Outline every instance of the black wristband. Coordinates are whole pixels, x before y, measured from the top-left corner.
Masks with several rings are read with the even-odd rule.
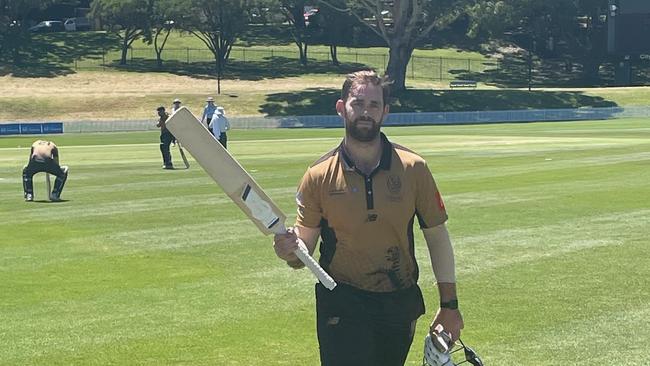
[[[440,308],[442,308],[456,310],[458,309],[458,300],[456,299],[452,299],[452,300],[445,302],[441,302],[440,304]]]

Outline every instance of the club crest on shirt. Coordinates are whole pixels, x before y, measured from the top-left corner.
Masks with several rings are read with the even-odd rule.
[[[394,195],[399,194],[401,190],[402,185],[400,177],[397,175],[389,175],[387,179],[387,186],[390,193]]]

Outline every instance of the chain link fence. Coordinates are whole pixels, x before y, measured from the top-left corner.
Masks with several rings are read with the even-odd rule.
[[[500,66],[500,59],[460,58],[412,56],[407,69],[407,78],[434,80],[455,80],[459,74],[474,73],[483,73],[490,70],[496,72]],[[280,72],[288,67],[301,68],[297,51],[270,48],[266,49],[253,49],[242,47],[233,47],[229,56],[228,63],[224,69],[224,75],[228,75],[229,71],[251,70],[257,68],[271,72],[276,69]],[[370,67],[380,70],[385,70],[388,64],[388,53],[382,54],[354,51],[337,51],[337,59],[341,67],[334,65],[330,52],[308,51],[308,72],[330,72],[339,69],[346,73],[350,68]],[[104,52],[102,57],[89,58],[75,61],[73,66],[74,70],[108,70],[112,68],[142,68],[156,70],[156,52],[149,48],[128,48],[126,65],[120,65],[120,53],[115,51]],[[206,49],[186,48],[171,48],[162,50],[161,57],[163,64],[161,70],[172,70],[179,67],[201,69],[207,72],[214,69],[215,61],[212,52]]]
[[[460,58],[419,56],[413,55],[407,67],[406,78],[413,80],[427,80],[444,82],[452,80],[472,80],[480,83],[502,87],[579,87],[616,85],[615,76],[615,65],[610,62],[602,63],[595,79],[587,77],[582,65],[576,61],[561,59],[528,59],[517,55],[495,58]],[[242,47],[233,47],[222,76],[235,78],[250,75],[266,77],[290,74],[313,73],[346,73],[351,70],[367,67],[383,70],[387,67],[389,57],[387,51],[383,54],[359,51],[339,50],[336,55],[340,65],[334,65],[330,52],[316,51],[308,51],[308,62],[306,68],[300,65],[297,50],[267,48],[261,49]],[[120,65],[120,51],[102,52],[101,57],[86,58],[74,61],[73,69],[78,70],[88,70],[135,69],[145,71],[172,71],[182,70],[187,73],[215,75],[216,63],[212,52],[207,49],[189,48],[165,48],[161,54],[162,66],[157,65],[155,51],[150,48],[128,48],[126,65]],[[650,60],[638,60],[632,66],[631,85],[650,85]]]

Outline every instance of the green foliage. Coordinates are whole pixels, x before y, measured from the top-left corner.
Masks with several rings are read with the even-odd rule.
[[[10,61],[15,64],[20,64],[22,61],[21,51],[30,47],[30,35],[27,30],[30,13],[36,10],[43,9],[62,0],[0,0],[0,64],[3,61]]]
[[[182,1],[170,0],[159,0],[153,2],[150,18],[153,36],[149,43],[153,43],[156,54],[156,62],[157,68],[161,68],[163,63],[161,55],[170,36],[172,31],[175,29],[177,20],[181,18],[185,13],[184,4]]]
[[[389,49],[389,59],[386,72],[392,80],[392,92],[398,94],[406,89],[406,70],[413,51],[420,40],[435,36],[434,28],[445,26],[455,19],[466,5],[473,2],[466,0],[403,0],[387,1],[379,0],[359,1],[345,0],[345,9],[360,22],[370,28],[384,40]],[[340,9],[340,2],[333,0],[321,0],[320,3],[335,9]]]
[[[246,12],[247,6],[247,0],[187,0],[187,11],[185,16],[180,19],[180,25],[182,29],[193,34],[201,40],[213,54],[216,66],[217,75],[222,75],[223,69],[227,63],[232,45],[236,40],[244,31],[248,25],[248,20]]]
[[[340,64],[337,55],[337,46],[351,45],[354,40],[355,29],[355,25],[359,25],[358,21],[347,12],[339,10],[345,7],[345,0],[330,0],[330,6],[322,6],[317,13],[310,17],[310,22],[308,28],[311,35],[311,43],[322,44],[330,46],[330,52],[334,66]]]
[[[101,21],[104,27],[108,30],[116,34],[122,41],[122,53],[120,64],[125,66],[126,62],[126,56],[128,49],[135,40],[142,38],[147,42],[151,42],[151,17],[153,5],[153,0],[93,0],[90,16]]]
[[[583,65],[585,78],[593,80],[598,78],[598,68],[606,57],[606,18],[607,0],[592,0],[576,1],[554,0],[548,1],[517,0],[513,1],[481,1],[471,6],[469,12],[471,20],[470,35],[475,37],[488,35],[493,38],[502,38],[507,30],[510,35],[509,41],[515,41],[521,47],[541,57],[561,57],[575,60]]]
[[[308,44],[311,34],[311,33],[307,28],[307,24],[304,18],[304,8],[307,3],[306,0],[280,0],[281,8],[286,17],[286,21],[291,25],[291,32],[294,42],[299,50],[299,57],[301,65],[306,66],[308,62]]]

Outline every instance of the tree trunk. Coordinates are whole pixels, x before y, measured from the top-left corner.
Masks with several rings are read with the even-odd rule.
[[[409,40],[400,39],[396,39],[390,44],[389,53],[389,59],[386,73],[393,82],[391,86],[391,94],[398,94],[406,89],[405,84],[407,68],[413,51],[413,47],[410,44]]]
[[[217,94],[220,95],[221,93],[221,82],[223,70],[223,61],[221,56],[219,52],[215,52],[215,62],[217,78]]]
[[[585,58],[583,61],[583,65],[582,76],[584,80],[590,83],[596,83],[600,81],[599,68],[600,70],[601,60],[594,58]]]
[[[126,35],[123,40],[122,48],[121,53],[120,65],[126,65],[127,63],[128,42]]]
[[[301,41],[296,39],[295,42],[299,49],[299,53],[300,61],[301,65],[306,66],[307,66],[308,61],[307,56],[307,44]]]
[[[337,46],[335,45],[330,45],[330,53],[332,60],[332,64],[336,66],[340,66],[340,63],[337,56]]]
[[[22,60],[20,56],[20,48],[17,46],[15,46],[12,50],[12,54],[13,64],[16,65],[20,65],[22,62]]]

